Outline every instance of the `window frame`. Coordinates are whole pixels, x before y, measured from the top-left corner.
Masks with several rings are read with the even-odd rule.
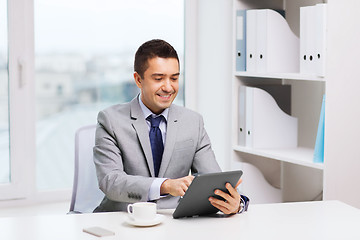
[[[9,94],[9,121],[10,143],[10,170],[11,178],[9,183],[0,184],[0,199],[24,199],[30,194],[34,186],[33,183],[35,155],[34,149],[35,143],[32,139],[34,139],[34,129],[33,125],[34,119],[33,98],[34,94],[33,77],[34,63],[33,42],[33,1],[21,0],[15,1],[8,1],[8,60]]]

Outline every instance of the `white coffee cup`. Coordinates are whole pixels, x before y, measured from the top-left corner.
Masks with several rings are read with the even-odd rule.
[[[136,221],[150,221],[155,219],[157,211],[156,204],[157,203],[147,202],[136,202],[138,203],[130,204],[128,205],[127,210],[131,218]]]

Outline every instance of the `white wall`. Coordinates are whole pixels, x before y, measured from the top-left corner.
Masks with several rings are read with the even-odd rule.
[[[229,168],[230,153],[229,148],[231,144],[230,126],[231,108],[230,104],[231,100],[232,56],[232,0],[198,0],[198,4],[197,9],[198,13],[197,17],[197,70],[197,94],[196,98],[197,106],[197,111],[203,115],[206,129],[210,138],[218,161],[222,169],[225,170]]]
[[[360,37],[360,31],[358,25],[360,1],[356,0],[329,0],[328,13],[328,50],[327,67],[326,71],[329,77],[326,84],[327,90],[326,103],[325,130],[326,138],[324,152],[325,150],[324,197],[325,200],[337,199],[354,206],[360,208],[360,176],[359,172],[360,168],[360,143],[359,139],[360,133],[360,107],[358,106],[360,102],[360,73],[358,57],[360,53],[359,41]]]

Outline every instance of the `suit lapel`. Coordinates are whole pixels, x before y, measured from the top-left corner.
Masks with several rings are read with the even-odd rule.
[[[130,111],[132,122],[132,124],[136,132],[147,162],[148,168],[151,175],[153,177],[155,176],[154,169],[153,160],[150,142],[149,137],[149,133],[144,116],[144,115],[138,102],[138,96],[131,101],[130,106],[131,110]]]
[[[170,162],[174,147],[176,140],[177,133],[178,129],[178,115],[175,108],[174,108],[172,104],[169,110],[167,124],[166,139],[162,161],[160,167],[159,173],[159,177],[163,177]]]

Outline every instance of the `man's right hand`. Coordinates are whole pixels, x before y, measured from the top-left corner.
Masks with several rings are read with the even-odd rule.
[[[194,176],[186,176],[186,177],[175,179],[168,179],[163,182],[160,188],[160,194],[162,195],[169,194],[173,196],[183,196],[187,190],[194,178]]]

